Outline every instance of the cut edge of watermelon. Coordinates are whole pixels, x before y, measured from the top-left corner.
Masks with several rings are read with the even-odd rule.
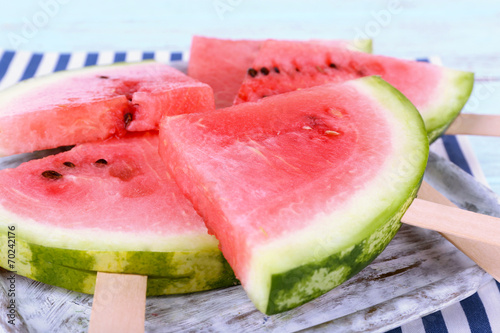
[[[257,308],[264,313],[273,314],[286,311],[313,299],[342,283],[367,265],[385,248],[400,226],[400,218],[411,203],[419,187],[427,161],[428,148],[427,133],[419,113],[410,101],[394,88],[378,77],[368,77],[347,83],[359,89],[368,89],[381,105],[394,112],[395,122],[404,122],[415,128],[414,135],[406,132],[398,126],[392,126],[394,132],[392,137],[398,141],[393,143],[397,148],[381,174],[371,181],[361,193],[350,198],[341,211],[337,211],[330,215],[317,218],[307,230],[300,230],[300,239],[294,233],[259,248],[252,255],[249,271],[254,273],[246,279],[245,289]],[[330,233],[323,228],[315,230],[315,224],[333,219],[345,220],[341,223],[330,224]],[[310,262],[310,253],[315,255],[315,262]],[[350,218],[362,214],[362,218],[357,218],[357,222]],[[339,269],[331,272],[332,264]],[[380,195],[380,189],[387,189],[384,194]],[[358,225],[353,228],[354,221]],[[363,207],[362,213],[358,207]]]
[[[364,39],[342,40],[312,40],[306,40],[301,42],[323,44],[329,46],[331,46],[332,41],[338,42],[339,44],[334,46],[337,47],[344,48],[351,51],[355,51],[365,53],[373,53],[373,39]]]
[[[371,39],[355,39],[347,42],[346,46],[349,50],[362,52],[367,53],[373,53],[373,40]]]
[[[457,70],[441,67],[442,73],[442,77],[434,99],[431,99],[430,104],[425,112],[422,116],[428,129],[428,135],[430,143],[434,141],[441,135],[442,135],[460,113],[470,96],[474,85],[474,73]]]

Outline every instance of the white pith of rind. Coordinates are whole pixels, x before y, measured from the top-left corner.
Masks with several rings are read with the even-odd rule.
[[[432,140],[443,131],[460,112],[467,100],[471,92],[474,81],[474,73],[462,71],[441,67],[442,75],[438,86],[434,91],[434,95],[429,98],[427,104],[419,110],[428,130],[428,137]]]
[[[69,229],[53,226],[49,228],[45,225],[41,224],[30,218],[22,217],[11,212],[0,205],[0,234],[7,234],[9,226],[15,226],[15,237],[30,243],[51,247],[87,251],[91,250],[102,251],[143,251],[162,252],[185,251],[197,251],[218,249],[218,242],[216,238],[203,231],[197,232],[188,232],[166,236],[148,232],[146,225],[136,232],[105,231],[98,229]]]
[[[410,194],[414,192],[424,172],[428,151],[428,145],[426,133],[422,120],[417,111],[409,112],[407,104],[402,104],[391,91],[381,87],[380,80],[372,77],[357,80],[346,83],[365,94],[372,97],[374,103],[381,105],[381,110],[386,110],[387,118],[391,132],[387,134],[393,141],[393,150],[391,156],[385,162],[377,176],[365,184],[364,188],[357,190],[341,208],[330,214],[318,214],[312,219],[307,228],[286,234],[272,242],[257,248],[252,252],[248,271],[250,275],[245,278],[245,289],[257,308],[262,312],[266,312],[269,300],[272,275],[283,273],[300,266],[311,263],[311,252],[317,262],[329,256],[350,249],[383,225],[388,220],[374,221],[374,217],[383,215],[389,218],[397,214],[407,203]],[[310,290],[321,287],[323,280],[318,279],[317,284],[311,283],[306,287]],[[340,278],[347,272],[338,271]],[[366,253],[367,259],[371,253],[367,248]]]

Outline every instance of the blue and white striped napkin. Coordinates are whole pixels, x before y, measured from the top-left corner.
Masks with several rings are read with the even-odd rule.
[[[117,62],[131,62],[152,59],[165,63],[172,63],[187,62],[188,52],[157,51],[153,52],[134,51],[120,52],[109,51],[93,52],[56,53],[38,53],[22,51],[17,52],[0,50],[0,90],[7,88],[19,81],[61,70],[82,68],[86,66],[111,64]],[[477,292],[471,296],[446,308],[393,329],[387,332],[394,333],[438,333],[445,332],[500,333],[500,284],[492,279],[479,288]],[[486,185],[486,180],[479,164],[468,142],[466,137],[454,136],[443,136],[432,145],[431,150],[447,158]],[[417,59],[423,61],[439,62],[438,58]]]
[[[102,51],[98,53],[94,52],[55,53],[51,52],[45,53],[37,53],[22,51],[17,52],[0,50],[0,90],[8,87],[18,82],[32,77],[39,76],[62,70],[82,68],[82,67],[96,65],[107,65],[118,62],[135,62],[143,60],[153,59],[159,62],[167,63],[178,62],[183,60],[187,53],[164,51],[149,52],[137,51],[120,52]]]

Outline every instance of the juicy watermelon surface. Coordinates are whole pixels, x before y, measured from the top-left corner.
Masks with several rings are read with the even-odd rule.
[[[160,118],[165,114],[175,114],[206,111],[214,108],[212,88],[167,65],[151,62],[131,64],[117,64],[110,66],[95,66],[77,70],[65,71],[24,81],[0,93],[0,156],[26,152],[105,139],[112,136],[122,136],[128,131],[157,130]]]
[[[158,144],[156,134],[131,136],[123,140],[111,139],[104,144],[99,143],[84,145],[70,152],[59,154],[29,163],[23,164],[17,168],[2,171],[0,175],[2,206],[9,211],[24,219],[36,220],[40,226],[65,228],[74,232],[84,229],[98,229],[103,232],[108,231],[136,232],[141,229],[148,233],[174,237],[191,232],[203,234],[206,229],[201,219],[193,209],[191,204],[185,199],[174,182],[169,181],[162,161],[155,156]],[[163,221],[170,221],[167,227]],[[114,209],[110,213],[110,205]]]
[[[188,75],[202,82],[209,84],[213,88],[216,109],[231,106],[245,76],[246,70],[250,66],[257,55],[263,41],[257,40],[228,40],[195,36],[192,40],[188,70]]]
[[[248,68],[252,66],[253,62],[257,56],[261,47],[265,41],[263,40],[234,40],[213,38],[198,36],[194,36],[192,41],[188,71],[188,75],[200,81],[208,84],[213,88],[216,108],[224,108],[232,105],[243,81]],[[351,41],[339,40],[319,41],[313,42],[322,44],[329,45],[367,52],[372,52],[371,40],[361,40]]]
[[[388,243],[399,227],[399,220],[415,195],[426,164],[428,145],[424,125],[416,109],[403,95],[379,78],[369,77],[341,85],[327,85],[274,96],[252,103],[246,103],[209,113],[185,115],[164,118],[160,132],[160,152],[171,174],[205,220],[209,230],[219,239],[221,250],[257,308],[268,314],[284,311],[309,301],[341,283],[367,265]]]
[[[332,82],[338,83],[370,75],[378,75],[402,92],[419,110],[425,122],[431,141],[438,137],[454,119],[458,114],[467,100],[471,92],[473,83],[473,74],[449,69],[426,63],[404,60],[352,51],[330,45],[301,42],[275,41],[270,40],[265,42],[261,47],[257,56],[247,74],[236,99],[235,104],[256,100],[273,95]]]
[[[149,294],[179,293],[210,289],[235,284],[234,275],[217,248],[218,242],[214,237],[209,235],[203,221],[168,174],[158,154],[158,134],[154,132],[129,134],[122,138],[114,138],[103,142],[82,144],[66,152],[25,163],[14,169],[0,170],[0,223],[5,231],[0,233],[0,246],[7,246],[7,226],[16,225],[16,248],[19,253],[17,266],[20,273],[46,283],[59,285],[64,279],[56,276],[58,270],[81,270],[70,275],[81,277],[71,285],[63,284],[65,288],[92,293],[95,280],[95,273],[99,271],[140,274],[167,278],[161,281],[163,288],[150,289]],[[1,252],[0,265],[7,268],[7,253]],[[50,265],[54,270],[45,270]]]

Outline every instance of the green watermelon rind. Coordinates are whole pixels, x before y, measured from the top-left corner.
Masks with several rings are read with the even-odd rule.
[[[373,51],[373,43],[372,39],[355,39],[351,41],[348,41],[347,46],[349,50],[357,51],[367,53],[372,53]]]
[[[113,273],[136,274],[149,276],[148,295],[155,295],[180,294],[207,290],[234,285],[238,283],[229,265],[217,248],[195,251],[160,252],[138,251],[89,251],[48,247],[27,242],[16,237],[14,251],[15,249],[14,269],[19,274],[41,282],[75,291],[92,294],[95,286],[95,279],[97,271]],[[0,266],[9,269],[8,254],[8,239],[6,234],[0,234]]]
[[[474,80],[474,73],[455,70],[447,68],[442,68],[443,74],[439,87],[437,90],[437,95],[435,99],[431,99],[430,104],[426,109],[422,116],[426,125],[430,144],[434,141],[446,131],[446,130],[460,113],[470,96],[473,88]]]
[[[326,292],[340,285],[358,273],[372,262],[385,248],[396,234],[401,225],[400,220],[406,210],[416,196],[417,189],[411,195],[407,201],[394,216],[390,217],[386,216],[379,216],[373,220],[387,221],[378,228],[369,236],[358,242],[347,249],[333,254],[316,263],[301,266],[281,274],[274,274],[271,279],[270,297],[265,314],[276,314],[299,306],[320,296]],[[322,272],[330,277],[319,285],[315,292],[309,293],[301,290],[301,284],[310,283],[311,279],[318,278],[318,272]]]
[[[419,113],[410,101],[396,89],[378,77],[367,77],[350,82],[361,89],[366,89],[379,103],[394,111],[400,122],[406,122],[406,131],[410,126],[413,132],[407,137],[404,147],[407,156],[394,158],[399,162],[390,173],[385,175],[370,187],[371,195],[362,197],[364,201],[347,204],[346,212],[354,217],[357,213],[365,219],[354,220],[362,226],[354,233],[329,242],[330,235],[323,230],[320,235],[313,230],[309,233],[305,230],[291,234],[284,238],[262,247],[255,251],[250,262],[250,276],[244,287],[255,305],[262,313],[274,314],[289,310],[307,302],[341,284],[365,267],[386,247],[399,228],[401,217],[415,197],[425,170],[429,148],[426,129]],[[348,224],[344,223],[338,233],[350,232]],[[379,194],[380,188],[388,188],[384,196]],[[326,220],[335,218],[327,216],[321,218]]]

